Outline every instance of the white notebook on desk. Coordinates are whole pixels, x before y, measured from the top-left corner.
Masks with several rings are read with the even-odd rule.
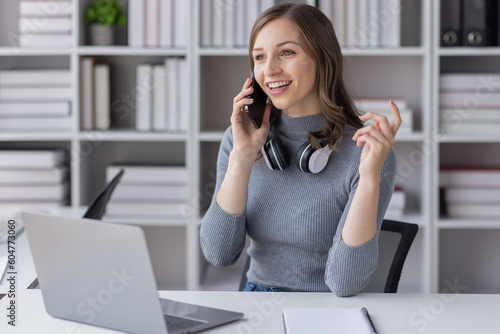
[[[376,334],[376,331],[367,312],[366,308],[284,308],[283,312],[286,334],[298,334],[309,333],[322,334],[339,333],[362,334]]]

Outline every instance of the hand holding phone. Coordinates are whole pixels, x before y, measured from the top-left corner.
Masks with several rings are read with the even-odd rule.
[[[253,99],[253,103],[245,106],[245,110],[253,124],[257,129],[261,127],[263,117],[267,100],[267,96],[258,83],[255,78],[255,74],[252,74],[252,81],[253,93],[248,97]]]

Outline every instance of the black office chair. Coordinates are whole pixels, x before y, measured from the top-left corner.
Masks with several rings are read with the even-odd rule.
[[[115,188],[119,182],[124,173],[122,168],[113,178],[98,194],[92,201],[88,207],[82,218],[87,218],[92,219],[101,220],[105,212],[106,206]],[[26,288],[31,289],[35,289],[39,287],[38,279],[37,278]]]
[[[410,248],[414,240],[418,230],[418,225],[414,224],[385,219],[382,224],[379,239],[379,257],[378,266],[374,273],[370,282],[362,291],[366,293],[396,293],[398,288],[403,266]],[[246,275],[250,265],[250,257],[247,258],[239,286],[239,291],[243,291],[246,285],[247,280]]]

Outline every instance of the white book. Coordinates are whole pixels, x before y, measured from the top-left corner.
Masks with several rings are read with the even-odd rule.
[[[80,81],[80,92],[81,96],[80,101],[80,128],[85,131],[89,131],[94,129],[94,105],[95,101],[94,94],[94,68],[96,61],[96,57],[82,57],[80,63],[81,70]]]
[[[248,40],[250,36],[253,26],[260,13],[260,2],[258,1],[244,1],[245,5],[246,9],[245,8],[246,16],[246,28],[247,40],[246,44],[248,45]]]
[[[0,119],[0,131],[40,131],[44,132],[49,131],[60,131],[70,132],[72,129],[72,118],[68,116],[64,116],[62,117],[14,117],[4,118]]]
[[[44,86],[35,88],[31,87],[26,87],[22,88],[18,87],[13,88],[11,87],[0,87],[0,100],[7,100],[11,101],[16,100],[23,101],[68,101],[72,99],[72,88],[68,87],[48,87]]]
[[[285,307],[283,310],[283,317],[286,334],[300,334],[309,333],[322,334],[339,333],[362,334],[375,334],[376,332],[371,321],[366,308],[322,308],[318,307],[310,308],[295,308]]]
[[[362,111],[375,110],[386,110],[390,111],[390,107],[389,104],[390,98],[361,98],[354,101],[357,108]],[[397,106],[401,110],[408,109],[407,103],[406,99],[396,98],[392,99]]]
[[[178,117],[180,113],[179,109],[180,99],[179,71],[179,58],[171,57],[165,59],[167,83],[168,90],[166,91],[167,107],[167,130],[174,131],[178,130],[179,123],[179,119]]]
[[[72,30],[73,19],[69,17],[45,17],[42,19],[35,17],[20,17],[19,20],[19,32],[25,34],[36,33],[40,32],[45,33],[62,33],[60,32],[70,33]]]
[[[500,205],[496,203],[497,204],[467,204],[461,203],[459,204],[448,204],[446,209],[448,217],[453,218],[458,218],[481,219],[500,219]]]
[[[161,0],[160,3],[160,46],[165,47],[173,47],[174,31],[174,0]]]
[[[152,130],[159,131],[165,131],[167,128],[167,120],[166,97],[166,81],[167,79],[165,74],[166,72],[165,65],[155,65],[153,68],[153,78],[154,82],[153,101],[152,128]]]
[[[160,11],[159,4],[159,0],[145,0],[146,2],[146,46],[151,47],[159,47],[159,15]]]
[[[73,13],[73,5],[70,1],[58,0],[47,0],[43,1],[19,1],[19,15],[22,17],[26,16],[30,17],[35,16],[46,17],[71,16]]]
[[[358,21],[357,23],[358,17],[358,4],[359,0],[347,0],[346,11],[346,46],[350,48],[358,47],[357,31]]]
[[[208,47],[212,46],[212,0],[200,0],[201,11],[200,16],[201,17],[200,32],[200,46],[204,47]]]
[[[486,135],[484,134],[494,135],[498,134],[498,130],[500,126],[500,123],[483,122],[485,123],[469,123],[465,120],[463,121],[445,123],[441,123],[440,127],[442,134],[454,134],[459,135],[463,134],[467,134]]]
[[[358,9],[357,7],[358,12],[357,23],[358,21],[357,29],[357,33],[358,47],[362,48],[366,48],[369,44],[369,21],[368,23],[369,15],[369,6],[368,4],[369,0],[358,0]]]
[[[236,37],[235,33],[236,27],[236,13],[235,9],[236,9],[234,4],[226,4],[223,8],[224,13],[223,15],[224,25],[223,29],[224,33],[224,39],[223,46],[230,48],[234,47],[236,44]]]
[[[459,188],[455,188],[451,187],[444,190],[444,197],[446,203],[460,203],[481,204],[495,203],[500,206],[500,188],[493,189],[489,189]]]
[[[67,48],[73,45],[73,36],[70,34],[43,34],[40,33],[36,34],[19,34],[19,46],[23,48],[29,48],[52,47],[58,47]]]
[[[484,122],[493,123],[500,123],[500,108],[496,109],[477,109],[473,110],[463,109],[441,109],[440,113],[441,123],[447,123],[467,122],[476,123]]]
[[[445,91],[462,90],[475,92],[477,89],[481,92],[489,93],[500,90],[500,73],[444,73],[440,75],[440,90]]]
[[[176,218],[182,218],[186,216],[187,212],[187,203],[145,203],[123,202],[115,202],[111,201],[107,204],[106,211],[106,217],[125,217],[130,218],[131,216],[138,217],[144,217],[151,218],[155,217]]]
[[[44,201],[39,200],[35,201],[0,201],[0,210],[19,211],[34,211],[41,212],[50,213],[49,209],[55,209],[60,207],[66,204],[67,200],[60,201],[56,200],[46,200]]]
[[[224,21],[225,17],[225,4],[223,1],[213,0],[212,5],[212,46],[217,47],[223,47],[225,39],[224,36],[224,29],[225,25]]]
[[[145,23],[146,25],[145,18],[146,13],[145,4],[145,0],[128,0],[128,25],[127,23],[128,31],[128,45],[134,47],[144,47],[146,39]]]
[[[496,188],[500,187],[500,169],[442,169],[439,173],[439,187],[462,187],[479,188],[477,187],[486,188]]]
[[[440,92],[440,107],[451,107],[457,109],[466,109],[489,108],[493,107],[500,108],[500,91],[492,93],[484,93],[478,94],[474,92]]]
[[[246,22],[245,5],[244,1],[238,1],[234,4],[235,8],[235,16],[234,14],[235,22],[235,47],[242,47],[248,44],[249,35],[246,31],[247,24]]]
[[[183,185],[188,182],[188,172],[186,167],[164,166],[141,166],[119,165],[111,165],[106,168],[106,178],[107,182],[111,181],[114,176],[123,168],[125,172],[122,177],[120,184],[161,185],[159,184]]]
[[[8,186],[0,185],[0,201],[39,201],[48,200],[61,201],[67,196],[68,192],[68,186],[67,182],[62,184],[50,185],[42,185],[32,186],[22,185]]]
[[[0,169],[0,185],[42,185],[55,184],[62,183],[68,175],[68,172],[66,168],[58,167],[49,169],[33,170],[9,169]]]
[[[61,150],[0,150],[0,169],[25,169],[29,170],[36,169],[52,169],[55,167],[63,165],[65,158],[65,152]]]
[[[63,102],[4,102],[0,101],[0,117],[19,117],[24,116],[28,117],[33,116],[69,116],[71,112],[71,107],[69,101]]]
[[[380,43],[382,47],[397,48],[401,46],[401,0],[380,0],[380,13],[386,13],[386,18],[384,21],[381,17],[380,36]]]
[[[185,202],[189,199],[188,188],[186,185],[149,185],[119,184],[115,189],[112,195],[111,201],[116,202],[130,201],[141,202],[181,202]]]
[[[369,47],[375,48],[380,46],[380,15],[379,0],[368,0],[368,28],[369,34],[368,32],[369,41],[368,43]]]
[[[318,7],[333,24],[333,8],[331,8],[335,5],[332,3],[336,0],[319,0]]]
[[[175,4],[174,7],[175,11],[174,24],[174,47],[186,47],[188,43],[188,28],[187,24],[189,16],[189,1],[181,0],[175,0]]]
[[[141,131],[150,131],[152,127],[153,97],[154,88],[153,73],[153,65],[149,64],[138,64],[136,70],[136,108],[136,130]]]
[[[179,64],[179,87],[178,110],[178,130],[183,131],[187,131],[189,127],[190,113],[190,102],[189,75],[189,68],[187,60],[184,58],[179,59],[178,66]]]
[[[347,35],[346,37],[347,31],[347,5],[346,0],[331,0],[333,13],[332,12],[333,26],[340,46],[343,47],[347,46]]]
[[[260,0],[261,4],[261,12],[263,12],[270,8],[271,7],[275,5],[275,0]]]
[[[95,113],[94,122],[94,128],[98,130],[105,130],[110,128],[111,117],[110,112],[111,97],[110,96],[110,68],[108,64],[96,64],[94,67],[94,97],[95,101],[94,108]]]
[[[24,86],[22,87],[31,86],[49,85],[60,86],[71,86],[71,72],[67,69],[35,69],[31,70],[4,70],[0,71],[0,86]]]

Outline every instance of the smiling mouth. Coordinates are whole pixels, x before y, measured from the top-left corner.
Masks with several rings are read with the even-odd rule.
[[[288,86],[293,82],[291,81],[281,81],[279,82],[275,82],[267,84],[268,88],[272,91],[278,91],[282,89],[287,86]]]

